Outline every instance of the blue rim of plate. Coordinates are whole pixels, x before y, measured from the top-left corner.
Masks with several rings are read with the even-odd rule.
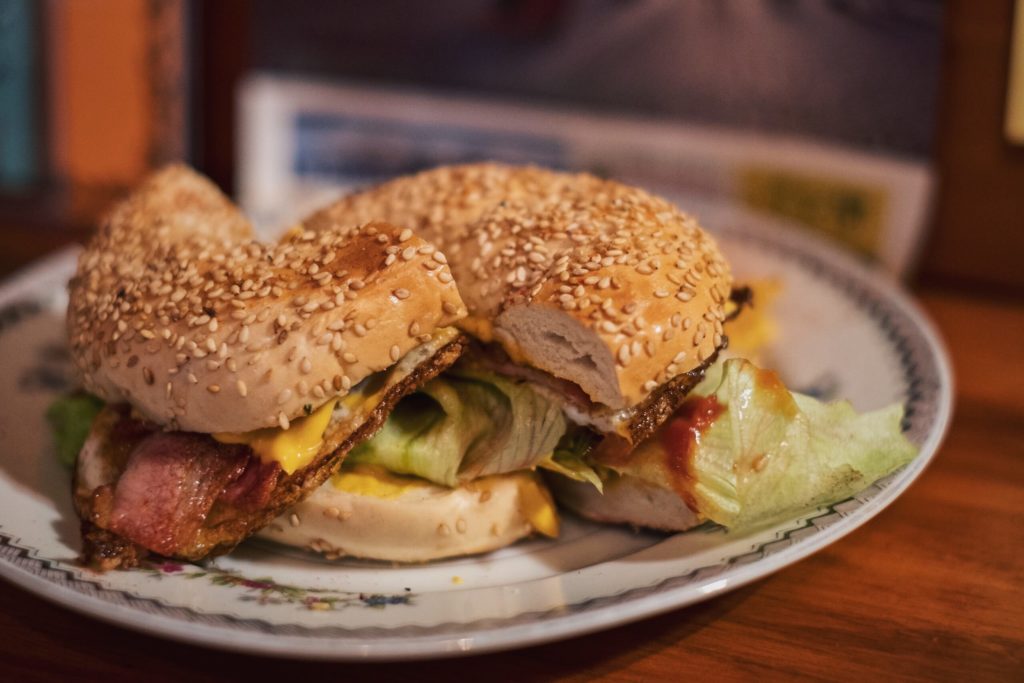
[[[590,633],[683,607],[750,583],[813,553],[858,528],[896,499],[925,469],[944,438],[952,410],[952,375],[946,350],[928,319],[896,284],[816,236],[760,218],[757,230],[732,225],[712,231],[718,238],[747,242],[792,264],[839,291],[880,328],[897,353],[905,386],[905,432],[921,447],[918,456],[904,468],[849,499],[819,509],[779,530],[774,538],[742,554],[650,585],[510,617],[428,625],[347,628],[339,625],[278,624],[255,618],[203,612],[101,585],[84,570],[41,556],[31,544],[0,529],[0,576],[40,596],[99,619],[163,637],[230,650],[315,659],[382,660],[415,659],[494,651],[526,646]],[[45,309],[46,293],[32,287],[34,274],[66,264],[65,275],[70,275],[75,250],[67,250],[30,269],[5,288],[0,300],[0,335]],[[697,582],[707,582],[696,595],[684,590]],[[730,576],[710,581],[728,570]]]

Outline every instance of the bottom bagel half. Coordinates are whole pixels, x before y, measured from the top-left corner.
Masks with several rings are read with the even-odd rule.
[[[400,562],[418,562],[488,552],[511,544],[535,532],[548,536],[558,535],[558,518],[552,498],[536,472],[524,471],[483,477],[456,487],[442,486],[417,477],[396,475],[379,466],[359,464],[342,470],[310,496],[262,530],[261,537],[323,554],[328,559],[351,557]]]

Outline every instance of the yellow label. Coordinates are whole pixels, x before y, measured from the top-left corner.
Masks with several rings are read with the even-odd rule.
[[[797,221],[843,243],[864,255],[876,257],[881,246],[882,228],[888,202],[886,189],[876,185],[816,176],[809,174],[762,167],[749,167],[740,171],[738,176],[740,197],[746,205]]]

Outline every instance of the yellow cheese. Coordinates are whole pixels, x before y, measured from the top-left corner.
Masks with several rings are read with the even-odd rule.
[[[352,467],[344,469],[333,475],[332,482],[335,488],[354,495],[369,496],[384,499],[393,499],[398,497],[408,490],[431,485],[427,481],[416,478],[396,475],[377,465],[358,464]]]
[[[518,484],[519,492],[520,510],[537,532],[555,539],[559,533],[559,520],[553,499],[549,491],[539,483],[535,476],[521,477]]]
[[[458,321],[456,325],[463,330],[474,337],[483,342],[494,342],[493,324],[490,320],[473,316],[469,316]]]
[[[317,454],[323,442],[323,437],[338,399],[331,399],[307,416],[292,421],[289,429],[267,428],[245,433],[216,433],[212,436],[221,443],[246,444],[265,462],[278,462],[287,475],[309,464]]]
[[[764,278],[753,280],[746,283],[753,292],[753,305],[742,311],[736,319],[728,323],[726,329],[729,340],[729,352],[731,356],[745,358],[757,362],[760,353],[778,338],[778,328],[773,311],[775,302],[779,297],[783,286],[781,280]],[[731,315],[735,310],[736,305],[730,301],[726,307],[726,316]]]
[[[318,453],[323,443],[323,436],[331,420],[333,411],[340,404],[342,409],[338,418],[354,425],[359,423],[382,401],[388,390],[413,372],[419,364],[431,357],[442,347],[458,336],[456,328],[447,327],[436,330],[429,341],[415,348],[389,369],[369,376],[344,397],[331,399],[307,416],[292,420],[289,429],[267,428],[245,433],[216,433],[212,436],[221,443],[248,444],[262,460],[278,462],[288,475],[309,464]]]

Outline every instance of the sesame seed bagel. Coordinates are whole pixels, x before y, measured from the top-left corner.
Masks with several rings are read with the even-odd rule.
[[[583,174],[565,174],[532,167],[514,167],[491,163],[441,168],[398,179],[344,198],[306,220],[305,227],[319,231],[340,223],[356,225],[375,218],[410,228],[445,252],[470,314],[458,325],[484,341],[500,343],[511,358],[577,384],[595,402],[618,410],[638,406],[660,385],[701,365],[724,345],[724,307],[732,286],[731,273],[717,246],[693,219],[665,200],[637,188]]]
[[[172,166],[155,174],[108,215],[78,261],[77,272],[69,286],[68,324],[71,354],[85,388],[108,401],[128,401],[147,419],[172,428],[200,432],[242,432],[273,425],[288,426],[289,420],[343,393],[368,375],[387,368],[466,312],[442,254],[410,231],[377,222],[353,229],[325,226],[319,232],[292,230],[276,245],[255,241],[249,222],[211,182],[183,166]]]
[[[331,480],[258,533],[261,537],[323,554],[329,559],[355,557],[398,562],[423,562],[444,558],[488,552],[507,546],[533,533],[535,529],[531,512],[540,497],[554,508],[537,472],[520,471],[513,473],[485,477],[462,486],[452,488],[409,477],[378,473],[374,489],[363,491],[343,490]],[[335,476],[335,480],[353,477],[368,479],[365,466],[359,466],[353,471]]]

